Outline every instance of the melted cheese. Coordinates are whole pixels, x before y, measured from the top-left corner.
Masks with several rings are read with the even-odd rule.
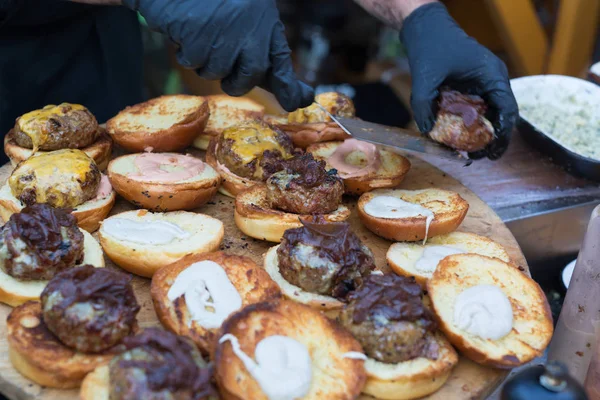
[[[77,104],[63,103],[57,106],[55,105],[48,105],[41,109],[32,111],[23,115],[18,119],[17,123],[20,130],[31,138],[33,145],[33,151],[36,152],[40,145],[44,144],[46,142],[48,135],[46,128],[46,124],[49,119],[55,117],[63,117],[70,111],[87,110],[84,106]]]
[[[250,123],[228,129],[223,132],[224,139],[233,141],[231,148],[233,152],[239,156],[243,164],[247,164],[260,156],[267,150],[278,150],[284,155],[288,154],[282,147],[278,141],[278,136],[276,132],[269,128],[257,123]]]
[[[328,92],[319,94],[315,97],[315,101],[319,103],[322,106],[331,114],[343,117],[353,117],[355,114],[354,106],[350,98],[337,92]],[[331,119],[315,102],[307,107],[296,110],[288,114],[288,123],[317,123],[330,122]]]
[[[89,179],[88,174],[92,169],[95,163],[89,156],[80,150],[68,149],[39,154],[29,158],[17,167],[9,179],[9,185],[14,196],[18,197],[23,190],[37,184],[36,197],[36,203],[48,203],[56,207],[74,207],[78,205],[77,198],[82,196],[81,183]],[[23,181],[19,178],[32,173],[36,178],[31,181]],[[71,198],[64,197],[64,193],[72,194]]]

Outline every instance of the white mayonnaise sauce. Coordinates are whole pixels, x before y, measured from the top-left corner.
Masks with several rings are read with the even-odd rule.
[[[242,307],[242,300],[240,295],[221,266],[213,261],[205,260],[192,264],[178,275],[167,294],[169,300],[173,301],[183,295],[192,321],[196,321],[202,327],[208,329],[219,328],[228,316]]]
[[[376,196],[364,205],[364,210],[367,214],[377,218],[385,218],[394,219],[409,218],[421,216],[426,217],[426,234],[423,243],[425,243],[427,239],[429,227],[434,218],[434,213],[430,210],[417,204],[411,203],[394,196],[382,195],[384,196]]]
[[[511,333],[513,322],[513,312],[509,299],[500,288],[494,285],[477,285],[463,291],[457,298],[454,307],[454,325],[461,329],[466,331],[471,334],[486,339],[498,340]]]
[[[347,352],[342,355],[342,358],[352,359],[359,360],[367,360],[367,356],[364,354],[359,352],[351,351],[349,352]]]
[[[102,229],[108,234],[120,240],[149,245],[162,245],[170,243],[176,239],[185,239],[192,235],[177,225],[170,222],[159,220],[150,221],[152,220],[143,221],[121,218],[108,218],[102,224]]]
[[[415,262],[415,268],[420,271],[425,272],[431,273],[435,271],[440,261],[447,256],[457,254],[461,254],[466,252],[462,250],[457,248],[448,246],[436,245],[431,245],[425,247],[423,252],[420,258]]]
[[[309,392],[312,378],[312,362],[307,348],[301,343],[289,337],[278,335],[269,336],[260,341],[255,348],[255,361],[241,350],[238,340],[233,334],[225,334],[218,343],[230,342],[235,355],[239,357],[250,374],[257,382],[269,400],[293,400],[302,398]]]

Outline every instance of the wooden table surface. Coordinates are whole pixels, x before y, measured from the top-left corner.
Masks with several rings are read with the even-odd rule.
[[[469,202],[470,206],[467,216],[459,230],[480,234],[491,238],[504,245],[513,261],[528,271],[525,259],[515,239],[493,210],[472,192],[449,175],[415,157],[409,156],[413,166],[400,188],[413,189],[437,187],[456,191]],[[462,357],[446,384],[429,398],[442,400],[453,399],[484,399],[499,385],[506,376],[507,372],[480,366]],[[5,324],[0,330],[0,392],[11,399],[19,399],[70,400],[78,398],[78,390],[65,391],[43,388],[27,380],[14,370],[8,359],[6,328]],[[196,211],[211,215],[222,220],[225,227],[225,238],[221,248],[225,251],[250,257],[262,265],[262,254],[274,244],[246,238],[236,227],[233,220],[233,200],[219,194],[215,200]],[[355,201],[347,201],[352,213],[349,221],[357,235],[373,250],[378,268],[384,271],[389,271],[385,261],[385,255],[391,243],[373,235],[362,226],[355,211]],[[158,324],[149,294],[149,279],[134,277],[133,283],[137,298],[141,308],[138,319],[142,327],[152,326]],[[133,209],[132,205],[119,198],[111,214]],[[10,166],[5,166],[0,169],[0,182],[4,183],[11,172]],[[5,305],[0,305],[0,319],[5,320],[12,309]],[[107,259],[108,268],[117,268]]]

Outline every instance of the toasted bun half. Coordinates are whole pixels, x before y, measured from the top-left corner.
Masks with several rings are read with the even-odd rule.
[[[275,335],[282,335],[293,339],[304,345],[310,355],[313,373],[309,391],[302,399],[306,400],[337,399],[353,399],[358,396],[364,384],[366,376],[362,360],[343,358],[346,352],[361,352],[361,346],[348,332],[316,310],[304,305],[285,300],[251,304],[230,317],[223,325],[222,334],[230,334],[236,337],[243,352],[254,359],[255,350],[258,343],[265,338]],[[252,377],[238,356],[234,354],[231,343],[223,342],[218,345],[215,356],[215,376],[223,399],[234,400],[250,399],[257,400],[266,400],[267,398],[257,381]]]
[[[306,291],[299,287],[288,282],[280,273],[277,251],[278,245],[269,249],[265,255],[264,262],[264,269],[277,284],[285,297],[296,302],[301,303],[320,310],[337,310],[343,307],[344,303],[332,297],[313,293]]]
[[[134,161],[140,154],[131,154],[118,157],[110,162],[107,172],[113,188],[124,198],[136,206],[150,210],[163,212],[181,210],[191,210],[202,206],[214,197],[221,182],[221,176],[209,165],[205,164],[201,173],[187,179],[173,182],[147,181],[142,181],[130,178],[129,174],[138,172]]]
[[[177,238],[167,244],[155,244],[121,239],[108,232],[103,223],[98,233],[100,243],[106,254],[113,262],[129,272],[146,277],[151,277],[159,268],[172,263],[189,254],[195,254],[211,252],[217,250],[224,236],[224,230],[223,223],[219,220],[203,214],[181,211],[162,213],[152,213],[145,210],[134,210],[117,214],[110,217],[132,220],[138,222],[145,222],[162,221],[172,223],[188,233],[189,237]]]
[[[401,155],[378,147],[378,150],[381,162],[379,168],[375,171],[360,177],[344,178],[345,193],[352,195],[359,195],[372,190],[380,188],[392,188],[396,187],[403,181],[404,177],[410,169],[411,165],[409,160]],[[320,143],[312,145],[307,148],[307,152],[312,153],[315,158],[327,161],[328,159],[343,142],[334,142]],[[346,162],[359,166],[366,166],[363,155],[358,152],[353,152],[346,158]],[[328,169],[334,168],[327,162]],[[357,157],[351,157],[354,153]]]
[[[301,148],[305,149],[311,145],[323,142],[344,140],[351,137],[347,133],[340,128],[335,122],[305,123],[306,124],[290,123],[284,118],[273,116],[269,116],[263,119],[268,123],[278,128],[290,136],[295,146]]]
[[[173,303],[168,297],[168,292],[180,273],[195,263],[208,260],[217,263],[225,272],[242,299],[242,307],[252,304],[278,298],[281,294],[278,286],[263,269],[247,257],[226,254],[222,252],[214,252],[214,253],[190,255],[157,271],[152,278],[151,295],[158,318],[164,327],[177,334],[190,337],[204,354],[213,354],[219,334],[219,329],[205,328],[196,321],[192,320],[187,305],[185,296],[178,297]]]
[[[113,189],[109,195],[103,198],[94,198],[80,205],[73,209],[72,213],[77,219],[78,226],[83,229],[91,233],[97,230],[100,226],[100,222],[106,218],[115,203],[116,195]],[[6,222],[10,217],[14,213],[20,212],[24,207],[16,197],[12,193],[8,183],[0,188],[0,217]]]
[[[48,281],[24,281],[16,279],[5,273],[0,267],[0,302],[7,304],[10,306],[15,307],[30,300],[38,300]],[[101,247],[88,231],[81,230],[84,237],[84,260],[78,265],[91,265],[95,267],[103,267],[105,266],[103,253]]]
[[[236,125],[248,120],[253,120],[261,118],[264,114],[264,106],[249,98],[243,97],[234,97],[226,95],[213,95],[205,97],[208,103],[210,114],[208,121],[203,133],[198,136],[194,141],[193,146],[202,150],[206,150],[212,136],[216,136],[229,127]]]
[[[88,146],[81,149],[84,152],[94,160],[100,170],[105,170],[111,157],[112,147],[112,140],[103,132],[95,142]],[[15,140],[12,129],[4,138],[4,151],[10,159],[13,166],[15,166],[20,162],[29,158],[33,153],[32,149],[25,148],[18,145]],[[39,151],[35,154],[46,153],[43,151]]]
[[[235,205],[234,218],[236,224],[241,231],[247,235],[254,238],[274,242],[280,242],[283,234],[286,230],[302,226],[299,218],[307,216],[284,212],[270,208],[266,193],[266,187],[261,185],[250,188],[236,196]],[[345,205],[340,205],[337,210],[331,213],[322,215],[326,221],[333,222],[339,222],[348,219],[350,215],[350,211]]]
[[[425,287],[427,280],[432,277],[433,272],[425,271],[417,268],[416,263],[422,256],[426,248],[436,246],[445,246],[454,248],[469,253],[478,254],[499,259],[506,262],[510,262],[510,257],[504,248],[499,244],[486,237],[471,233],[459,232],[450,232],[452,233],[433,237],[427,241],[425,245],[414,243],[395,243],[389,248],[386,256],[388,264],[397,275],[413,276],[422,287]]]
[[[149,148],[157,152],[165,152],[182,150],[191,145],[195,138],[205,129],[209,116],[209,107],[204,97],[179,94],[163,96],[126,108],[107,122],[106,127],[109,134],[118,145],[131,152],[142,152]]]
[[[400,400],[406,400],[420,398],[433,393],[444,385],[458,361],[458,355],[445,337],[440,333],[436,333],[435,338],[439,347],[438,359],[434,360],[422,357],[407,361],[394,364],[385,363],[369,358],[365,362],[365,367],[368,377],[363,392],[379,399]]]
[[[64,345],[48,330],[43,321],[40,301],[29,301],[12,310],[7,319],[6,325],[10,360],[15,369],[25,377],[42,386],[63,389],[78,388],[84,377],[96,368],[109,362],[113,355],[107,352],[95,354],[86,354],[78,352]]]
[[[551,313],[545,294],[537,283],[514,266],[499,259],[473,254],[458,254],[446,257],[439,264],[431,279],[427,283],[427,288],[432,305],[442,331],[453,345],[465,356],[482,365],[498,368],[511,368],[524,364],[541,355],[549,343],[553,333],[553,325]],[[509,334],[498,340],[484,339],[459,328],[454,323],[454,307],[457,298],[464,290],[477,285],[494,285],[500,288],[510,301],[513,312],[513,329]]]
[[[256,185],[265,185],[261,182],[241,177],[232,172],[224,165],[219,162],[216,157],[217,143],[217,139],[212,139],[208,147],[205,158],[207,164],[214,168],[222,178],[222,180],[219,192],[229,197],[235,198],[240,192]]]
[[[80,400],[109,400],[110,396],[110,380],[109,365],[103,365],[98,367],[93,371],[86,375],[81,385],[80,394]]]
[[[449,233],[457,229],[466,216],[469,206],[467,202],[457,193],[445,190],[432,188],[433,189],[408,190],[380,189],[365,193],[358,200],[357,208],[360,220],[368,229],[377,235],[390,240],[399,241],[419,241],[425,239],[426,233],[428,238]],[[434,215],[427,232],[426,216],[420,216],[405,218],[384,218],[374,217],[366,213],[364,209],[365,205],[376,196],[390,196],[397,197],[407,202],[417,204],[432,211]]]

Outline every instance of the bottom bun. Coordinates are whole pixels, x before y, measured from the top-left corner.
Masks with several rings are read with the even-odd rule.
[[[280,273],[277,251],[279,244],[269,249],[265,256],[264,263],[264,268],[273,280],[280,288],[284,296],[289,299],[309,306],[321,310],[336,310],[342,308],[344,303],[330,296],[312,293],[305,290],[287,281]]]
[[[84,377],[97,367],[108,363],[114,354],[107,352],[96,354],[86,354],[78,352],[62,344],[48,329],[43,322],[40,302],[30,301],[14,309],[7,318],[7,337],[10,361],[16,370],[25,377],[42,386],[63,389],[79,388]]]
[[[294,340],[303,346],[308,352],[312,373],[307,393],[301,399],[306,400],[341,399],[355,399],[360,393],[366,378],[363,361],[344,357],[345,353],[362,351],[360,345],[348,332],[318,311],[307,306],[286,300],[281,300],[254,304],[246,307],[229,317],[223,325],[221,331],[223,335],[230,334],[238,340],[240,349],[250,357],[254,357],[257,346],[263,339],[273,336],[285,336]],[[267,397],[260,385],[252,376],[240,358],[233,352],[232,343],[226,341],[218,344],[214,358],[215,376],[222,398],[240,400],[245,399],[266,400]],[[276,358],[286,357],[285,353],[272,355]]]
[[[166,266],[157,271],[152,278],[150,293],[158,319],[164,327],[178,335],[190,337],[204,354],[212,354],[219,334],[219,328],[209,328],[202,326],[199,322],[192,319],[185,294],[171,301],[169,297],[169,291],[180,274],[189,267],[201,261],[212,261],[220,266],[239,295],[241,300],[242,307],[252,304],[278,298],[282,296],[276,283],[271,280],[266,272],[249,258],[220,252],[215,252],[206,254],[189,255],[174,263]]]
[[[365,361],[365,368],[367,372],[367,382],[362,392],[380,399],[395,400],[406,400],[420,398],[433,393],[442,387],[447,380],[458,361],[458,356],[456,352],[444,336],[440,333],[436,333],[435,338],[439,346],[439,357],[435,360],[422,357],[394,364],[383,363],[370,358]]]
[[[106,218],[115,203],[116,195],[113,190],[109,195],[103,198],[96,198],[89,200],[73,209],[72,214],[76,217],[78,226],[83,229],[91,233],[98,229],[102,220]],[[0,188],[0,216],[6,223],[12,214],[20,212],[24,207],[18,199],[13,195],[9,185],[6,184]]]
[[[47,284],[48,280],[38,281],[25,281],[19,280],[7,274],[0,268],[0,302],[15,307],[24,303],[30,300],[39,300],[41,293]],[[91,265],[95,267],[105,267],[103,254],[102,250],[98,242],[88,232],[81,230],[84,237],[84,260],[78,265]]]
[[[512,368],[522,365],[543,354],[552,337],[553,331],[553,323],[550,308],[545,294],[538,284],[514,266],[499,259],[475,254],[455,254],[443,259],[427,283],[428,293],[441,330],[452,344],[465,356],[479,364],[495,368]],[[467,289],[481,285],[495,285],[508,299],[513,313],[512,328],[509,333],[498,339],[485,338],[462,329],[455,324],[455,305],[459,296]],[[495,309],[487,309],[473,298],[469,310],[481,311],[479,317],[471,316],[472,320],[478,319],[480,324],[488,324],[496,316]]]
[[[133,210],[114,215],[104,221],[117,219],[125,219],[140,223],[166,222],[177,226],[190,236],[183,238],[174,238],[171,242],[163,244],[142,243],[138,241],[124,240],[111,234],[105,227],[105,221],[98,233],[100,243],[106,254],[113,262],[129,272],[146,277],[151,277],[160,268],[170,264],[190,254],[208,253],[218,249],[224,236],[224,229],[223,224],[220,220],[203,214],[183,211],[178,211],[163,213],[153,213],[146,210]]]
[[[387,250],[386,258],[389,266],[396,274],[410,277],[413,276],[419,285],[425,288],[427,280],[431,278],[433,271],[427,271],[417,268],[417,262],[423,255],[426,248],[430,248],[434,246],[442,246],[451,247],[464,252],[478,254],[496,258],[509,262],[510,258],[505,249],[499,244],[486,237],[471,233],[461,232],[452,232],[448,234],[436,236],[428,240],[426,244],[401,242],[395,243]]]
[[[109,365],[104,365],[99,367],[98,367],[87,375],[84,379],[81,385],[80,396],[80,400],[109,400],[110,396],[110,384]]]
[[[300,219],[303,215],[285,212],[271,208],[267,199],[267,188],[261,185],[252,187],[242,192],[236,197],[234,214],[235,222],[238,227],[242,232],[251,237],[262,240],[274,242],[280,242],[284,232],[289,229],[297,228],[302,226]],[[350,217],[350,211],[345,205],[340,205],[337,210],[331,213],[321,215],[329,222],[339,222],[344,221]]]

